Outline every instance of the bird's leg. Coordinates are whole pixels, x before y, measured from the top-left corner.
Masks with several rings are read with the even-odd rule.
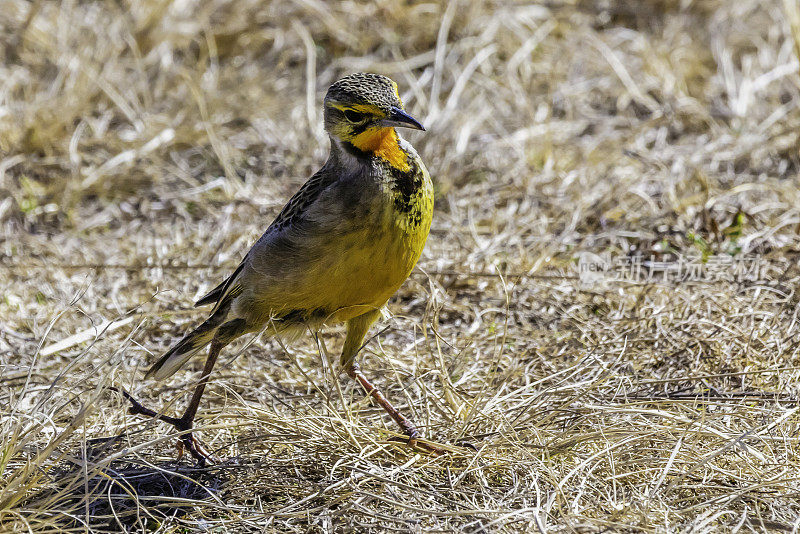
[[[380,309],[374,309],[349,320],[347,334],[343,348],[340,363],[348,375],[359,383],[366,391],[368,396],[372,397],[392,418],[401,428],[408,437],[408,444],[413,448],[425,452],[437,455],[445,451],[423,441],[420,433],[412,422],[400,413],[366,377],[361,371],[355,357],[362,347],[363,340],[370,327],[380,315]]]
[[[371,383],[362,372],[358,363],[354,361],[346,368],[347,375],[359,382],[366,391],[368,396],[372,397],[392,418],[401,428],[408,437],[408,443],[412,448],[435,455],[444,454],[443,450],[421,440],[421,434],[413,423],[396,409],[385,397],[380,390]]]
[[[192,432],[186,432],[191,430],[203,393],[208,382],[208,378],[215,364],[219,354],[224,345],[216,337],[211,343],[209,351],[200,380],[184,413],[176,422],[174,425],[179,431],[185,432],[181,437],[181,441],[184,447],[198,462],[203,467],[207,461],[215,462],[216,460],[203,446],[201,442],[194,437]]]
[[[411,440],[420,437],[420,433],[414,424],[407,418],[400,413],[385,397],[380,390],[371,383],[362,372],[358,363],[353,362],[347,370],[347,375],[359,382],[366,391],[368,396],[373,397],[378,404],[383,408],[402,429],[404,433],[408,435]]]
[[[183,415],[179,418],[164,415],[143,406],[127,392],[120,388],[114,388],[122,394],[132,404],[127,413],[134,415],[142,415],[160,420],[173,426],[179,431],[183,433],[180,438],[181,454],[185,449],[196,459],[201,467],[208,461],[214,462],[215,458],[204,448],[200,441],[195,438],[191,430],[198,408],[210,374],[224,344],[215,338],[211,343],[208,356],[199,382]]]

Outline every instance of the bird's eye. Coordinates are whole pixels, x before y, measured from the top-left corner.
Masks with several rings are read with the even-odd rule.
[[[366,117],[364,113],[357,112],[352,110],[345,110],[344,115],[347,120],[352,123],[360,123],[366,120]]]

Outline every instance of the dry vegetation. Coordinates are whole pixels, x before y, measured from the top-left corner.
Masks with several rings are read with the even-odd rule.
[[[307,532],[376,531],[555,532],[798,531],[800,509],[798,288],[800,240],[800,83],[796,47],[800,40],[800,16],[793,0],[600,1],[413,3],[391,0],[368,3],[225,1],[64,2],[3,0],[0,11],[0,531],[194,530]],[[398,80],[407,105],[430,129],[409,135],[435,175],[438,201],[432,234],[419,268],[389,306],[392,314],[361,356],[368,372],[437,442],[475,445],[439,458],[420,456],[389,441],[395,427],[334,366],[343,331],[336,326],[286,347],[271,339],[236,344],[223,359],[201,410],[202,437],[226,461],[204,470],[176,460],[171,427],[125,416],[125,403],[109,386],[124,385],[152,404],[181,407],[200,362],[164,386],[141,382],[142,369],[202,315],[190,303],[229,272],[295,189],[324,161],[327,149],[318,107],[327,84],[351,70],[379,71]],[[670,260],[722,254],[761,262],[757,277],[633,283],[577,276],[576,261],[586,253]],[[55,350],[46,347],[83,332],[86,340]]]

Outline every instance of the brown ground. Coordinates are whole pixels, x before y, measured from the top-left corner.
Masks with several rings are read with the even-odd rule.
[[[0,531],[188,530],[306,532],[384,531],[551,532],[796,531],[800,512],[798,304],[800,96],[797,51],[800,11],[792,0],[486,3],[356,3],[225,1],[60,2],[7,0],[0,7]],[[328,83],[354,69],[386,73],[398,82],[408,107],[430,130],[408,134],[436,178],[437,200],[434,227],[420,266],[389,306],[391,314],[361,356],[366,372],[439,443],[475,445],[436,459],[390,443],[395,428],[334,365],[344,330],[335,326],[286,346],[266,338],[227,350],[201,410],[202,437],[225,461],[206,470],[176,461],[171,428],[125,415],[125,403],[109,386],[126,386],[151,404],[178,411],[201,362],[164,384],[142,383],[143,369],[201,316],[190,303],[228,274],[289,197],[324,160],[328,145],[320,124],[320,102]],[[579,276],[579,269],[628,257],[704,267],[689,277],[619,279],[620,272]]]

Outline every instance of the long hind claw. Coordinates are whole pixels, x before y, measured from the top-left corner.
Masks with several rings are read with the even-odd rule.
[[[408,433],[407,437],[396,436],[389,438],[389,441],[402,443],[408,446],[414,451],[430,455],[436,457],[443,455],[449,452],[448,450],[437,445],[423,438],[415,428],[412,432]]]

